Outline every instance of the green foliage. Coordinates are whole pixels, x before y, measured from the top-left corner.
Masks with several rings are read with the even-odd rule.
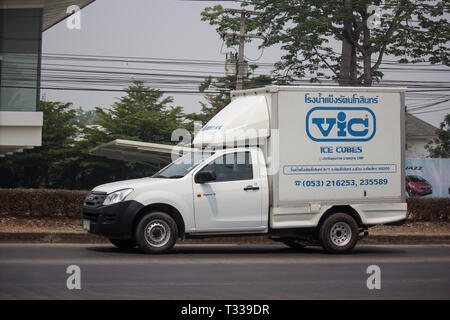
[[[10,217],[45,218],[81,218],[82,208],[83,202],[89,192],[85,191],[72,190],[28,189],[16,188],[18,189],[0,189],[0,215]]]
[[[141,82],[135,82],[133,85],[125,89],[126,95],[122,97],[109,109],[95,108],[99,119],[94,123],[100,125],[103,129],[96,133],[102,135],[105,142],[117,139],[127,139],[131,140],[170,144],[172,131],[183,126],[183,121],[184,115],[181,107],[171,107],[168,105],[174,101],[172,97],[163,97],[163,93],[159,90],[143,86]]]
[[[431,158],[450,158],[450,114],[447,114],[444,119],[444,121],[440,123],[440,128],[436,130],[437,138],[435,138],[426,145],[426,148],[429,152]]]
[[[262,46],[280,45],[285,53],[275,67],[276,80],[291,81],[295,78],[309,77],[312,82],[322,79],[337,79],[341,84],[370,85],[373,80],[378,81],[383,77],[379,67],[385,55],[399,56],[399,62],[425,62],[449,64],[449,55],[450,25],[445,15],[449,13],[450,7],[448,0],[437,1],[427,0],[346,0],[339,1],[331,0],[250,0],[242,2],[242,6],[262,12],[262,15],[247,17],[247,31],[267,36],[267,40]],[[225,15],[222,5],[206,8],[202,13],[202,19],[215,26],[218,33],[238,30],[239,17]],[[368,21],[373,12],[367,13],[368,5],[378,5],[381,10],[381,24],[375,28],[368,28]],[[334,40],[342,44],[342,52],[335,52],[331,44]],[[236,39],[227,38],[227,45],[236,45]],[[374,57],[375,63],[370,62]]]
[[[83,125],[90,125],[94,124],[94,122],[98,120],[97,110],[90,110],[86,111],[81,108],[81,107],[76,110],[76,118],[77,122]]]
[[[214,89],[219,91],[219,94],[214,94],[206,93],[205,97],[208,103],[200,102],[202,107],[200,114],[194,113],[186,116],[189,120],[196,121],[201,121],[204,125],[221,110],[231,102],[230,91],[235,89],[236,83],[236,77],[230,76],[225,77],[221,77],[213,79],[212,77],[207,78],[199,87],[200,91],[204,92],[208,89]],[[261,75],[257,76],[253,76],[250,74],[249,78],[243,80],[243,89],[259,88],[271,84],[273,80],[270,76]],[[251,68],[255,68],[251,66]]]
[[[44,114],[44,118],[42,134],[42,146],[6,157],[0,160],[0,175],[2,178],[0,181],[0,187],[38,187],[53,188],[60,185],[71,187],[70,174],[71,168],[70,164],[71,159],[76,155],[77,151],[74,145],[73,137],[76,135],[78,129],[75,124],[76,110],[70,109],[71,103],[51,102],[41,101],[41,109]]]
[[[83,188],[89,188],[105,182],[135,178],[152,175],[159,167],[155,166],[109,159],[89,155],[88,151],[101,144],[117,139],[121,139],[168,144],[172,144],[171,135],[173,130],[185,127],[184,118],[181,107],[172,107],[168,104],[173,102],[173,97],[163,97],[163,92],[145,86],[141,82],[137,82],[125,89],[126,95],[122,97],[109,109],[96,108],[98,119],[94,122],[94,126],[84,128],[85,138],[77,144],[82,151],[77,159],[77,164],[80,169],[77,178]]]
[[[422,198],[408,198],[406,199],[408,211],[407,218],[408,220],[417,221],[449,221],[450,217],[450,198]]]
[[[117,139],[122,139],[160,143],[171,144],[171,134],[174,129],[186,127],[185,118],[181,107],[173,107],[169,105],[174,100],[170,97],[163,97],[163,92],[144,86],[141,82],[136,82],[126,89],[126,95],[122,97],[109,109],[96,108],[93,112],[71,109],[71,103],[51,102],[41,101],[41,108],[44,113],[44,121],[42,135],[42,147],[38,147],[8,156],[0,160],[0,188],[44,188],[89,189],[97,185],[113,181],[148,176],[154,173],[159,167],[98,157],[89,154],[90,150],[104,143]]]

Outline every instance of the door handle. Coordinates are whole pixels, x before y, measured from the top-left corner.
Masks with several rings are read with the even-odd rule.
[[[244,188],[243,190],[245,191],[254,190],[259,190],[260,188],[256,186],[253,186],[249,185],[245,187]]]

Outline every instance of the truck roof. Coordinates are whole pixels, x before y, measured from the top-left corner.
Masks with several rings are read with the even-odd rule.
[[[333,91],[337,92],[344,91],[370,92],[404,92],[408,90],[406,87],[383,87],[379,86],[369,87],[359,87],[337,86],[319,86],[321,85],[312,86],[276,85],[270,85],[265,87],[252,89],[240,90],[231,91],[231,96],[234,97],[245,95],[255,95],[267,93],[275,93],[279,91],[310,91],[314,92],[321,91]]]

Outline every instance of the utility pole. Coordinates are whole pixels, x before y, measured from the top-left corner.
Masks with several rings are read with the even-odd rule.
[[[244,70],[248,67],[244,60],[244,52],[245,38],[253,38],[266,39],[266,37],[258,35],[248,34],[245,33],[246,29],[246,17],[253,15],[261,15],[261,12],[245,10],[241,9],[224,9],[224,13],[236,14],[240,14],[240,33],[229,33],[223,32],[221,37],[230,36],[239,36],[238,64],[237,73],[236,90],[242,90],[243,86],[243,82],[244,74],[248,73]]]

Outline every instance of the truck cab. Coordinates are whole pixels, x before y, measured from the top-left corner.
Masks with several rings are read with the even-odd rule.
[[[195,236],[201,236],[236,233],[259,234],[268,232],[268,183],[264,159],[261,149],[253,147],[201,152],[193,152],[184,156],[161,170],[152,177],[117,182],[101,185],[93,189],[85,201],[83,214],[85,221],[85,227],[90,232],[107,236],[116,244],[121,242],[127,243],[135,236],[134,232],[143,216],[148,212],[159,212],[162,220],[155,224],[151,224],[141,227],[148,229],[144,239],[165,250],[173,245],[171,238]],[[134,241],[128,246],[134,246]]]

